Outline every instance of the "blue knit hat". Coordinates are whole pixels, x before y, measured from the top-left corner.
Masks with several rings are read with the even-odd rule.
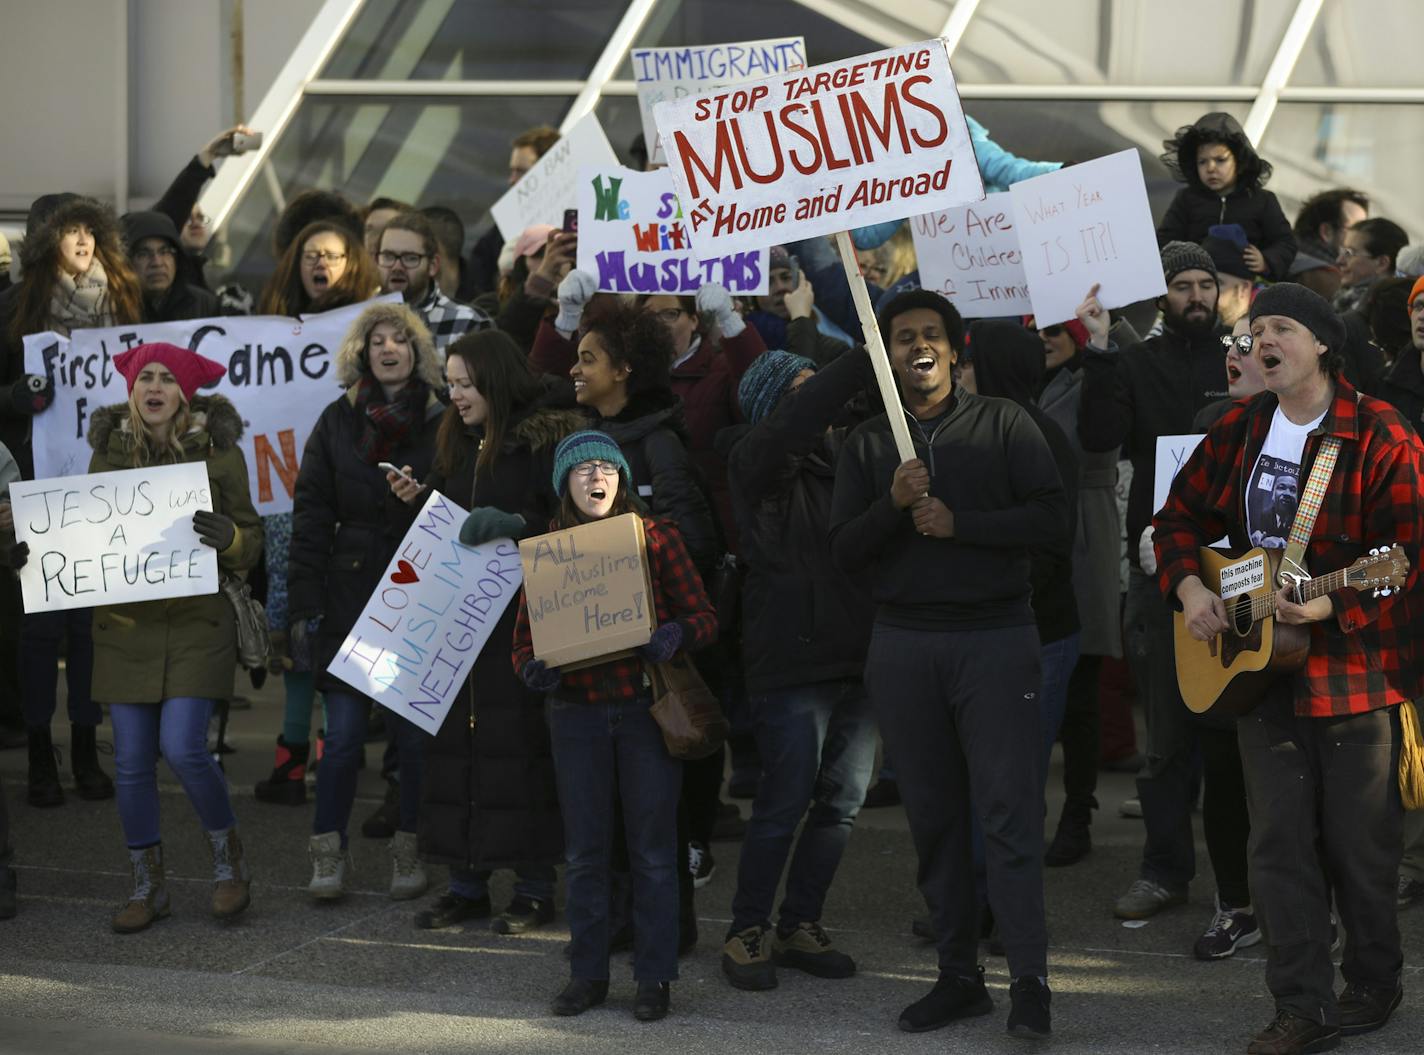
[[[739,405],[747,422],[756,425],[773,410],[797,375],[804,370],[815,370],[815,363],[806,357],[780,350],[766,351],[756,358],[745,372],[738,388]]]
[[[556,494],[562,499],[567,489],[567,477],[574,467],[587,461],[603,461],[618,464],[623,488],[631,486],[631,469],[619,446],[608,434],[594,430],[583,430],[568,435],[558,445],[555,452],[552,482]]]

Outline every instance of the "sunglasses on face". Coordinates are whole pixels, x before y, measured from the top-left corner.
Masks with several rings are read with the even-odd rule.
[[[1234,348],[1243,357],[1251,355],[1254,343],[1253,338],[1249,333],[1238,336],[1224,335],[1219,339],[1228,353]]]

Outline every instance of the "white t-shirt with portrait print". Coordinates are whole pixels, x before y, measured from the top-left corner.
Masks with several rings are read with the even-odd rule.
[[[1268,548],[1285,548],[1304,482],[1301,477],[1301,462],[1307,437],[1323,420],[1325,412],[1310,422],[1297,425],[1287,418],[1281,408],[1277,405],[1265,442],[1250,475],[1246,499],[1247,530],[1252,545]]]

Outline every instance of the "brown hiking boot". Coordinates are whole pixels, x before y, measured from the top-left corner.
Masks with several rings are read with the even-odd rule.
[[[738,989],[756,991],[772,989],[778,985],[772,951],[772,935],[769,929],[757,925],[731,935],[725,943],[722,958],[722,969],[732,986]]]
[[[134,889],[127,903],[111,920],[112,929],[118,933],[134,933],[144,930],[156,920],[168,916],[170,911],[169,897],[164,882],[164,869],[161,843],[150,847],[129,850]]]
[[[212,902],[212,914],[219,919],[229,919],[243,912],[250,904],[250,876],[246,865],[244,853],[236,828],[232,827],[221,831],[211,831],[207,833],[212,850],[215,885]]]

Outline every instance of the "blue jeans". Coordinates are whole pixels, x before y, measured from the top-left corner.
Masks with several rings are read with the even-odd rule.
[[[364,753],[369,699],[354,693],[332,691],[324,695],[327,725],[324,752],[317,774],[313,834],[340,832],[342,847],[348,845],[347,828],[355,799],[360,757]],[[398,830],[414,834],[417,828],[423,759],[423,731],[391,712],[387,717],[388,727],[398,742],[401,775]]]
[[[556,869],[552,864],[518,863],[515,868],[514,896],[552,903],[555,897]],[[471,900],[479,900],[488,896],[488,883],[493,871],[486,869],[476,870],[451,867],[449,889],[454,893]]]
[[[76,724],[96,726],[102,723],[102,711],[90,698],[93,664],[92,609],[74,609],[63,611],[29,613],[23,616],[21,626],[20,667],[24,719],[27,727],[49,726],[57,707],[56,682],[61,643],[67,633],[66,671],[67,705],[70,721]]]
[[[615,810],[621,806],[633,884],[634,976],[639,981],[662,982],[676,979],[679,929],[679,893],[677,872],[677,808],[682,778],[682,763],[668,754],[660,729],[649,713],[650,699],[645,697],[631,701],[590,704],[548,700],[548,714],[557,785],[565,830],[567,914],[571,935],[571,977],[603,981],[609,978],[609,942],[610,866]]]
[[[171,697],[158,704],[111,704],[110,713],[115,745],[115,780],[117,804],[127,844],[133,850],[160,843],[157,761],[160,751],[184,789],[206,831],[223,831],[236,824],[225,778],[206,746],[208,726],[215,700],[192,697]]]
[[[803,922],[819,922],[827,892],[837,870],[874,771],[876,736],[867,694],[859,682],[831,682],[789,688],[751,697],[750,706],[763,771],[745,836],[733,905],[732,933],[757,925],[769,925],[774,900],[799,822],[806,817],[786,879],[786,890],[779,914],[780,929],[788,932]]]
[[[1046,782],[1052,752],[1067,706],[1067,693],[1069,679],[1077,663],[1080,651],[1081,631],[1076,631],[1066,637],[1040,647],[1041,685],[1039,696],[1044,746],[1043,773]]]

